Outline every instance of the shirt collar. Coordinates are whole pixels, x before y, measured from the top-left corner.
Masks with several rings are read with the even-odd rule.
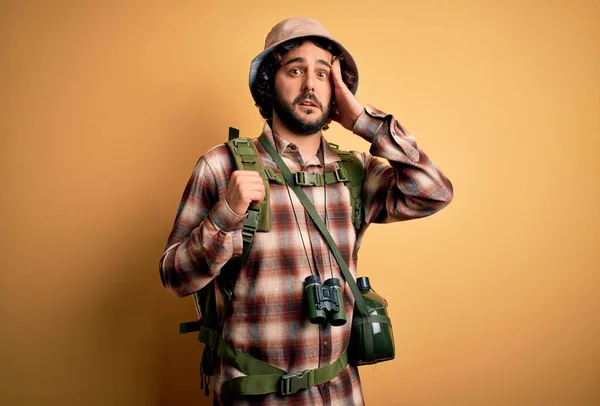
[[[291,154],[292,152],[290,147],[294,145],[281,137],[274,132],[267,121],[266,121],[263,128],[263,133],[271,144],[276,147],[276,151],[284,151],[279,154],[283,156]],[[321,147],[323,148],[325,165],[341,161],[338,155],[335,151],[329,144],[323,136],[321,136]]]

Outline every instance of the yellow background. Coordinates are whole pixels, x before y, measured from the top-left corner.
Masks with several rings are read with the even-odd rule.
[[[394,361],[360,369],[368,405],[419,406],[600,406],[600,341],[598,148],[600,144],[600,2],[591,0],[489,1],[250,2],[206,1],[0,1],[0,91],[2,264],[0,370],[0,405],[209,405],[197,385],[200,347],[193,335],[178,336],[178,322],[193,318],[192,301],[173,298],[160,284],[158,263],[184,187],[196,160],[210,147],[226,140],[228,126],[237,126],[245,136],[257,136],[263,124],[247,89],[248,63],[262,48],[267,31],[278,21],[296,15],[317,18],[353,53],[361,72],[358,99],[396,115],[455,185],[455,200],[446,210],[430,218],[398,224],[371,227],[360,255],[360,273],[371,277],[375,289],[389,300],[398,356]],[[334,125],[327,136],[347,149],[367,149],[363,141]]]

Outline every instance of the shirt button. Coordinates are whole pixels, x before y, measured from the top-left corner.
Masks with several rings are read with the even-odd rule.
[[[324,344],[324,347],[326,347],[328,346],[328,342],[324,342],[323,346]]]

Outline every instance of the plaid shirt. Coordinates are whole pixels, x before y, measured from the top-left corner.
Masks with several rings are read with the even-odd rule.
[[[286,186],[272,183],[270,187],[271,231],[256,233],[252,248],[235,284],[233,314],[225,321],[222,336],[236,349],[291,373],[328,365],[341,356],[349,342],[354,299],[347,283],[344,289],[344,302],[348,323],[338,327],[314,325],[307,320],[303,295],[303,280],[312,273],[318,273],[323,281],[332,276],[343,282],[343,277],[325,241],[297,198]],[[452,185],[417,146],[414,138],[390,115],[367,106],[356,122],[353,132],[371,142],[370,153],[353,152],[364,165],[366,176],[362,196],[365,216],[361,229],[356,231],[352,223],[350,194],[343,182],[322,187],[307,187],[303,188],[326,224],[352,274],[356,275],[357,255],[364,232],[370,223],[384,223],[428,216],[444,208],[452,200]],[[167,248],[160,261],[161,278],[167,289],[180,298],[192,294],[218,275],[224,264],[242,253],[241,227],[244,217],[236,214],[230,209],[224,198],[230,177],[235,168],[229,151],[223,144],[212,149],[200,158],[185,189]],[[276,394],[237,398],[235,405],[364,405],[358,370],[350,365],[331,381],[285,397]],[[316,156],[304,163],[297,146],[280,138],[265,124],[263,132],[277,149],[292,172],[303,171],[320,173],[335,171],[340,160],[334,150],[322,139],[323,162]],[[222,363],[217,365],[214,377],[214,404],[221,404],[220,385],[225,381],[244,374],[230,366]],[[254,140],[265,167],[280,171],[258,141]]]

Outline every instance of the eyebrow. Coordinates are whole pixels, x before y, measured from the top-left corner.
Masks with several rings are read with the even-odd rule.
[[[297,57],[291,59],[284,64],[286,66],[292,63],[300,62],[303,63],[305,62],[305,59],[301,57]],[[331,64],[328,62],[322,59],[318,59],[316,63],[321,64],[331,68]]]

